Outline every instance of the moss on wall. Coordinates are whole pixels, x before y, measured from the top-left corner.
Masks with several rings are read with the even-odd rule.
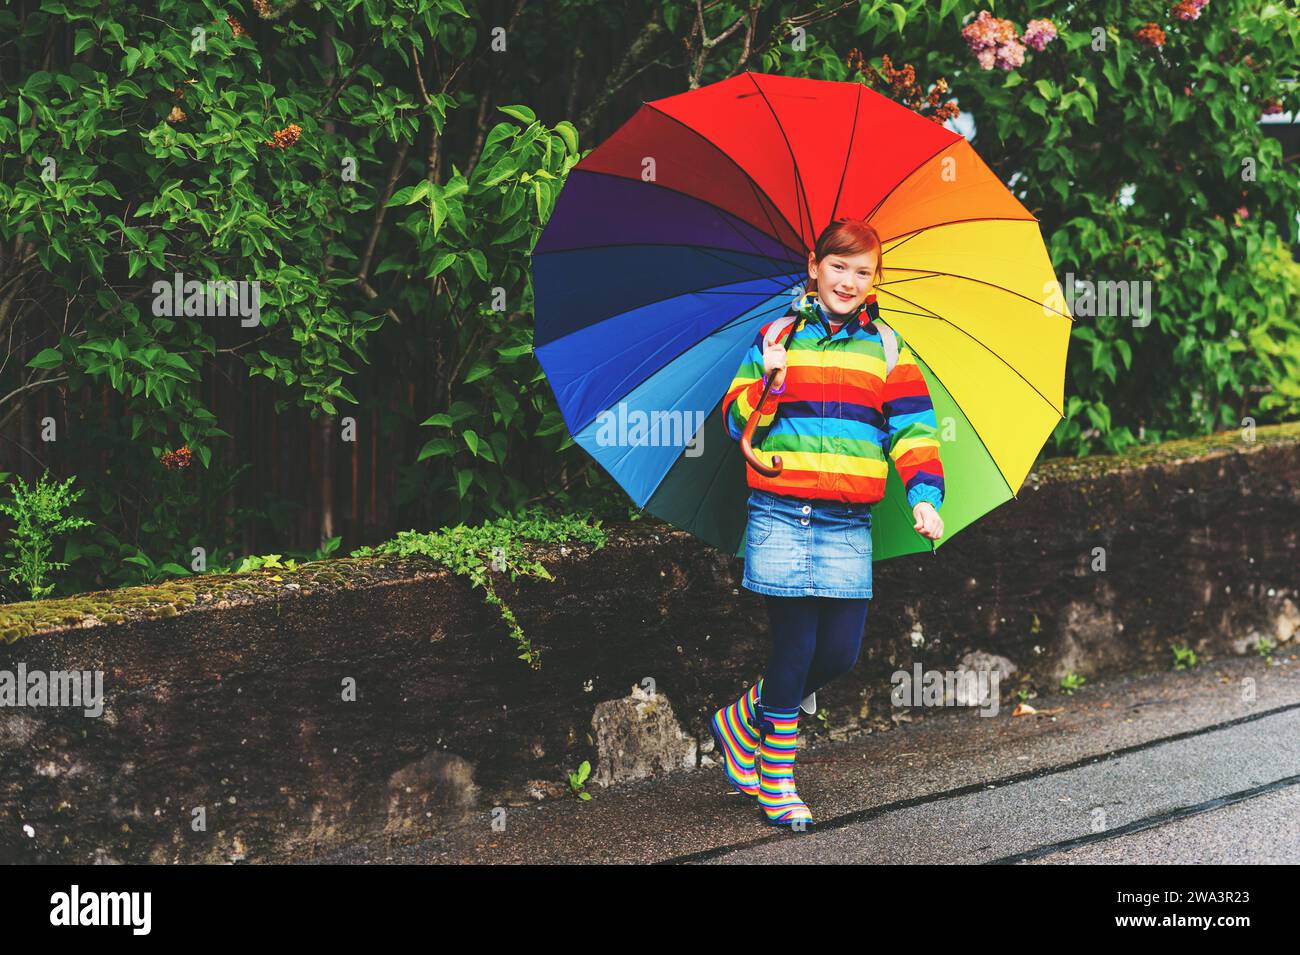
[[[1165,465],[1220,453],[1247,453],[1266,446],[1300,441],[1300,421],[1256,427],[1254,442],[1245,441],[1240,430],[1218,432],[1208,435],[1134,447],[1122,454],[1044,459],[1030,474],[1029,480],[1042,482],[1061,480],[1076,481],[1103,476],[1114,472],[1155,465]]]
[[[270,569],[236,574],[206,574],[151,585],[99,591],[62,598],[0,605],[0,640],[11,643],[34,634],[173,616],[190,608],[222,608],[264,600],[303,595],[318,590],[342,590],[415,575],[445,572],[432,562],[419,558],[340,558],[307,563],[292,571]]]

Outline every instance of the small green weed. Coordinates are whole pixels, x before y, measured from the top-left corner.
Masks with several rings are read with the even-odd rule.
[[[468,577],[473,585],[484,589],[487,602],[497,606],[521,652],[517,655],[534,669],[540,668],[540,653],[524,633],[513,613],[494,590],[492,573],[508,573],[512,581],[522,574],[549,580],[553,577],[540,562],[529,558],[525,551],[525,543],[562,544],[573,541],[599,548],[606,542],[606,533],[587,511],[557,516],[548,515],[541,507],[533,507],[474,526],[459,525],[434,532],[402,531],[394,539],[374,547],[365,547],[352,551],[352,557],[373,556],[383,553],[426,556],[438,561],[454,572]]]

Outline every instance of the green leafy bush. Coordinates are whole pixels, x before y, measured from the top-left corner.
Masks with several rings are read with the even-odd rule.
[[[1254,357],[1262,364],[1267,385],[1260,388],[1259,406],[1262,411],[1290,418],[1300,415],[1300,266],[1284,242],[1276,238],[1263,243],[1252,263],[1252,284],[1258,295],[1241,303],[1252,319],[1247,338]]]
[[[526,106],[499,107],[483,138],[446,135],[448,115],[478,101],[476,94],[450,87],[432,63],[472,55],[481,21],[456,0],[256,5],[258,19],[245,25],[224,6],[192,0],[68,0],[0,11],[0,29],[13,43],[0,53],[0,240],[17,253],[0,259],[0,333],[38,343],[0,371],[0,424],[42,386],[67,393],[73,422],[58,448],[64,463],[80,470],[112,453],[115,465],[97,485],[102,524],[94,540],[74,545],[97,564],[99,582],[127,583],[181,572],[195,546],[234,552],[240,525],[202,519],[209,493],[196,482],[159,477],[157,463],[171,447],[187,446],[202,469],[214,467],[213,446],[229,436],[210,407],[207,381],[223,372],[217,357],[230,354],[277,388],[275,403],[335,417],[359,402],[352,388],[378,331],[387,330],[386,361],[429,352],[434,366],[419,405],[396,409],[413,433],[427,419],[439,434],[408,460],[399,483],[399,503],[454,517],[466,509],[503,513],[535,493],[526,483],[528,464],[567,441],[531,355],[527,256],[577,154],[577,132],[571,123],[542,124]],[[257,315],[218,315],[207,282],[244,282]],[[244,497],[231,517],[273,526],[278,502]],[[100,387],[120,396],[120,412],[106,400],[98,422]],[[183,295],[174,302],[166,292],[179,274]],[[216,480],[232,492],[239,469]]]
[[[69,564],[51,559],[56,540],[71,531],[90,524],[88,520],[64,513],[82,496],[82,490],[72,491],[73,476],[62,482],[51,481],[47,472],[31,487],[20,477],[13,478],[9,486],[9,499],[0,501],[0,512],[12,519],[15,528],[5,544],[6,573],[10,581],[26,589],[32,599],[41,599],[54,591],[54,584],[48,580],[52,571],[66,569]]]

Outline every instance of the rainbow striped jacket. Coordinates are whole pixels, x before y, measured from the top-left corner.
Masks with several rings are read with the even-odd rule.
[[[748,486],[791,497],[874,504],[885,496],[889,454],[905,487],[909,508],[924,500],[941,509],[945,493],[935,414],[926,381],[911,349],[898,334],[898,360],[887,380],[884,345],[871,317],[877,314],[873,295],[861,319],[852,319],[832,335],[819,301],[812,306],[821,325],[800,319],[780,338],[787,350],[787,373],[782,395],[768,395],[752,439],[758,457],[769,464],[773,452],[782,456],[783,471],[771,479],[746,466]],[[771,321],[760,328],[725,395],[721,415],[731,439],[739,441],[746,420],[763,393],[762,342]]]

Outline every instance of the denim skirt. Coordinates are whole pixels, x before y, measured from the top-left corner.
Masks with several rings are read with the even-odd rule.
[[[745,566],[742,586],[757,593],[779,596],[821,596],[859,599],[872,597],[872,505],[822,500],[806,500],[753,488],[748,499],[748,521],[746,531]]]

